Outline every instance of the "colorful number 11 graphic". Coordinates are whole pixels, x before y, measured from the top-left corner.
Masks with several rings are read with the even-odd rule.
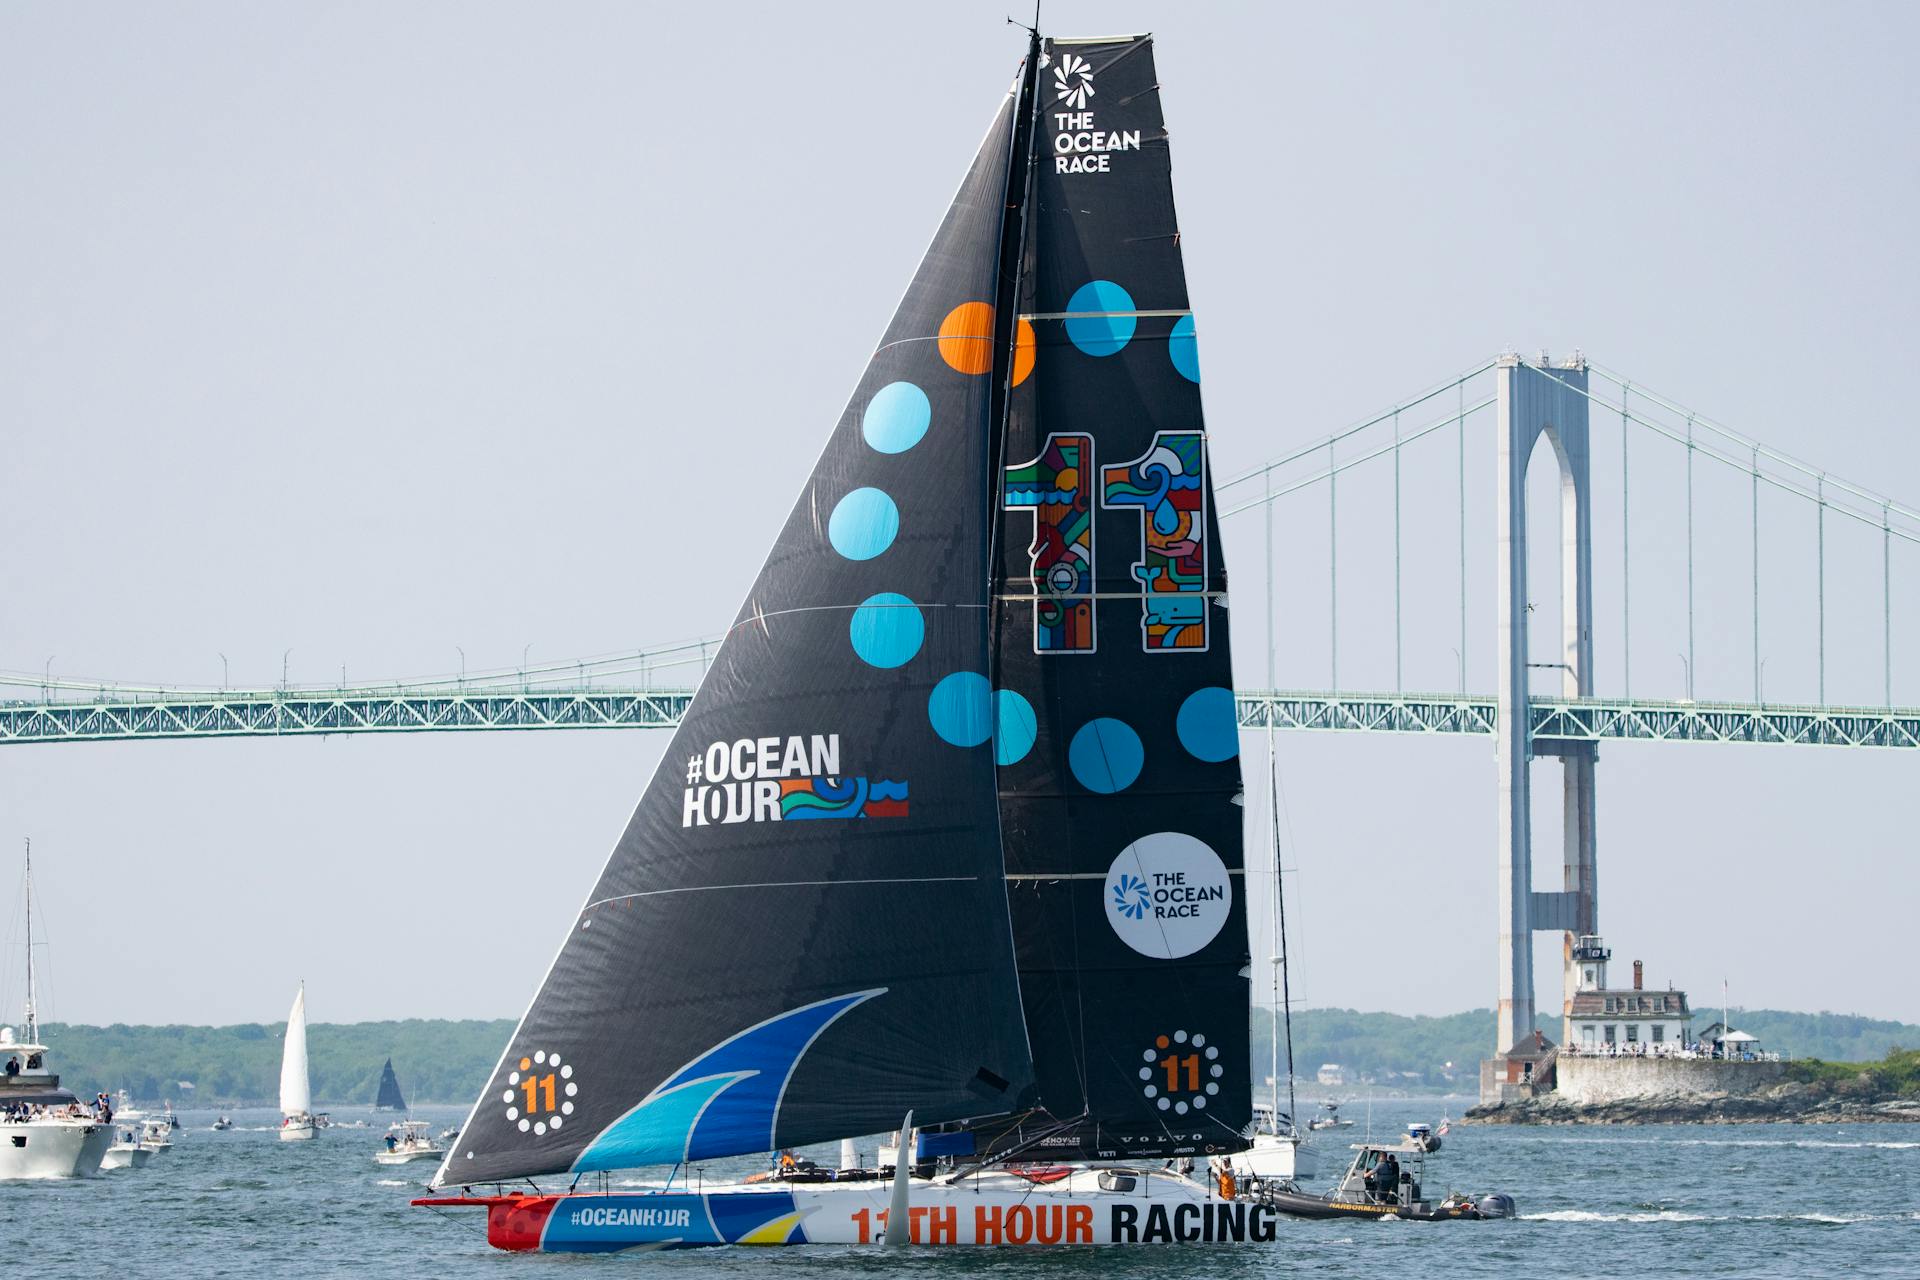
[[[1142,647],[1149,652],[1196,652],[1208,648],[1207,609],[1206,491],[1202,432],[1158,432],[1145,456],[1101,470],[1101,506],[1139,510],[1143,534],[1143,558],[1131,570],[1142,591]],[[1030,547],[1035,598],[1035,650],[1038,654],[1095,652],[1094,439],[1086,434],[1049,435],[1040,456],[1006,469],[1004,508],[1034,513],[1034,535]]]
[[[1094,531],[1092,495],[1094,441],[1090,435],[1049,435],[1038,458],[1006,469],[1004,510],[1031,510],[1035,519],[1030,551],[1035,598],[1034,647],[1037,654],[1095,651],[1093,579],[1094,565]]]

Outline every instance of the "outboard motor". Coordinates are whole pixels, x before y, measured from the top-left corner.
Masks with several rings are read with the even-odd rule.
[[[1515,1216],[1516,1208],[1514,1198],[1504,1193],[1489,1193],[1478,1200],[1475,1207],[1483,1218],[1510,1218]]]

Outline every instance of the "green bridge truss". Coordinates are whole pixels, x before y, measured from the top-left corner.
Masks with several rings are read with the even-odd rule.
[[[670,728],[678,723],[693,696],[689,689],[468,689],[387,687],[383,689],[289,690],[124,694],[108,690],[95,698],[0,702],[0,744],[381,733]],[[1539,754],[1572,754],[1580,743],[1620,740],[1920,748],[1920,708],[1878,708],[1540,698],[1531,701],[1532,733]],[[1496,725],[1494,699],[1470,695],[1241,691],[1237,703],[1242,728],[1261,729],[1491,735]]]

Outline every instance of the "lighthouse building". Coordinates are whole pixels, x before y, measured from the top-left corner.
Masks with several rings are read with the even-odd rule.
[[[1684,990],[1645,991],[1642,961],[1634,960],[1631,988],[1609,988],[1606,971],[1611,952],[1598,935],[1579,936],[1569,958],[1575,976],[1574,991],[1565,1011],[1562,1051],[1578,1054],[1665,1054],[1683,1051],[1691,1039],[1691,1013]]]

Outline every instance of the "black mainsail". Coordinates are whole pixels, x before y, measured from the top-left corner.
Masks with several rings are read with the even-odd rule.
[[[1040,79],[1038,143],[1020,302],[1033,346],[1030,375],[1014,393],[1007,422],[1005,504],[1010,522],[996,564],[996,680],[1020,705],[1028,735],[1000,740],[1001,813],[1019,970],[1043,1113],[979,1127],[987,1149],[1032,1143],[1055,1158],[1115,1158],[1241,1149],[1251,1113],[1241,777],[1228,638],[1225,569],[1208,465],[1197,361],[1151,37],[1047,41]]]
[[[970,1126],[983,1152],[1028,1145],[1085,1158],[1239,1149],[1251,1118],[1239,775],[1220,548],[1151,40],[1049,41],[1039,38],[731,631],[436,1183],[466,1183],[720,1157],[891,1129],[909,1109],[922,1124]]]
[[[379,1082],[374,1107],[378,1110],[406,1111],[406,1104],[398,1083],[390,1057],[385,1061]]]
[[[657,771],[436,1181],[463,1183],[701,1159],[882,1131],[911,1109],[927,1123],[1008,1112],[1030,1100],[1033,1068],[1020,1009],[999,836],[988,677],[991,630],[989,542],[995,531],[994,318],[1003,238],[1016,228],[1027,157],[1012,146],[1030,71],[1009,95]],[[779,341],[778,323],[744,336]]]

